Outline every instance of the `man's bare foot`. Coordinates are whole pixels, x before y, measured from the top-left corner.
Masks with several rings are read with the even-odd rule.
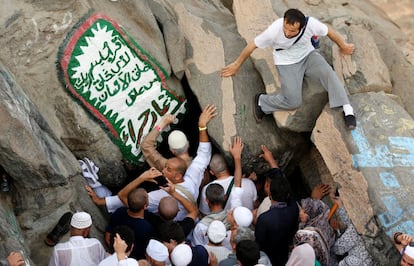
[[[84,186],[84,187],[88,194],[91,198],[94,203],[99,206],[103,206],[107,204],[106,203],[105,198],[102,198],[98,197],[94,190],[91,187],[87,185]]]

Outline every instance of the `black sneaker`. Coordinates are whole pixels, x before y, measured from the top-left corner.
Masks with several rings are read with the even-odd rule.
[[[356,119],[354,115],[346,115],[344,114],[345,125],[348,130],[352,130],[356,128]]]
[[[69,212],[64,213],[61,217],[58,222],[50,233],[49,232],[44,241],[45,244],[51,247],[55,246],[59,241],[63,235],[65,235],[70,229],[70,224],[73,213],[69,211]]]
[[[253,113],[257,123],[260,123],[265,115],[265,114],[262,110],[258,103],[259,103],[259,99],[260,95],[264,94],[265,93],[260,93],[255,95],[253,105]]]

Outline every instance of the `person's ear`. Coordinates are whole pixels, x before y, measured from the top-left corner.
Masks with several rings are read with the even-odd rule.
[[[92,227],[88,227],[88,228],[83,229],[82,236],[85,238],[89,236],[90,228]]]
[[[129,250],[126,255],[129,256],[131,253],[134,247],[134,245],[132,242]]]

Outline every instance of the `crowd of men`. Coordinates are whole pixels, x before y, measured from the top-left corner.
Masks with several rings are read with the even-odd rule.
[[[74,213],[70,220],[70,241],[54,245],[49,265],[153,265],[198,266],[217,265],[221,266],[288,265],[312,266],[317,265],[375,265],[361,238],[350,221],[339,197],[329,185],[323,184],[316,186],[309,197],[300,199],[295,196],[287,179],[279,168],[277,161],[266,146],[262,144],[260,157],[268,163],[270,170],[266,173],[263,187],[264,199],[259,198],[255,178],[243,177],[241,157],[244,145],[240,137],[235,137],[228,149],[234,164],[233,174],[223,154],[212,154],[212,147],[207,130],[209,122],[218,114],[215,105],[207,105],[202,111],[198,121],[199,141],[194,159],[189,152],[189,141],[183,132],[176,130],[169,133],[168,142],[172,157],[167,159],[157,148],[157,139],[176,118],[172,115],[166,115],[146,136],[140,145],[143,155],[150,168],[129,183],[115,195],[100,197],[94,187],[85,187],[95,204],[105,206],[110,216],[104,237],[105,243],[88,237],[93,218],[87,212]],[[282,81],[282,92],[274,95],[257,94],[254,100],[254,116],[259,123],[265,115],[277,110],[297,108],[301,103],[302,83],[304,76],[319,79],[328,92],[331,108],[342,107],[346,127],[351,130],[356,127],[356,119],[344,88],[329,65],[310,43],[312,35],[327,36],[338,45],[343,54],[352,54],[355,48],[353,44],[346,43],[340,35],[313,17],[306,18],[298,9],[289,9],[281,19],[277,20],[266,30],[247,45],[235,62],[223,68],[221,74],[224,78],[235,75],[243,63],[256,48],[273,47],[275,64]],[[397,231],[393,236],[401,251],[401,265],[414,265],[414,246],[412,237]],[[322,199],[329,195],[335,207],[331,209]],[[148,189],[147,183],[156,183],[155,189]]]

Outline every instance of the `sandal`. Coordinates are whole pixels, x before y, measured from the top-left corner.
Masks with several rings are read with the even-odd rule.
[[[66,213],[62,215],[55,227],[53,229],[47,236],[44,241],[45,244],[51,247],[55,246],[59,241],[61,237],[67,233],[69,231],[70,227],[70,223],[72,216],[72,212],[66,212]]]

